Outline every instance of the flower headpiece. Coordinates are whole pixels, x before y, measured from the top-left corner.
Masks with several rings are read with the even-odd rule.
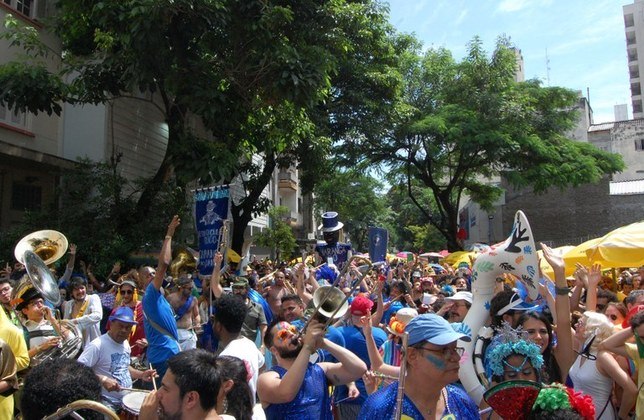
[[[571,409],[578,413],[586,420],[593,420],[595,415],[595,409],[592,398],[562,384],[551,384],[541,390],[533,406],[533,411],[537,410],[540,411],[553,412],[566,409]]]
[[[502,327],[493,340],[491,345],[492,349],[486,358],[488,374],[496,376],[503,376],[505,359],[514,354],[523,355],[529,360],[533,368],[540,370],[543,364],[543,357],[540,351],[540,347],[527,339],[527,333],[519,329],[515,330],[509,324],[504,322]]]

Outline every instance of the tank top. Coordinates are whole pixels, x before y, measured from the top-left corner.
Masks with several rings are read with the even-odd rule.
[[[596,360],[586,359],[582,366],[581,362],[584,357],[578,356],[569,372],[569,376],[575,390],[580,391],[591,396],[595,405],[595,413],[596,419],[607,420],[617,419],[614,410],[609,400],[611,395],[613,382],[611,378],[605,376],[597,370]]]

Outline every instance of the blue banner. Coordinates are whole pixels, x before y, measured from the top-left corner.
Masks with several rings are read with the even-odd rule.
[[[388,232],[385,228],[371,227],[369,229],[369,256],[372,262],[376,262],[385,261],[387,252],[388,240]]]
[[[194,196],[195,207],[194,208],[194,217],[199,245],[199,257],[198,268],[200,275],[209,276],[212,272],[214,267],[213,258],[219,247],[219,233],[224,221],[228,218],[229,196],[229,186],[224,186],[200,190],[196,190]]]

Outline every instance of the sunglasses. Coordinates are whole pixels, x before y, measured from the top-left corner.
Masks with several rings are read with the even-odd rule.
[[[298,332],[296,327],[292,325],[289,326],[289,327],[279,330],[276,335],[278,339],[278,340],[282,342],[289,338],[291,335],[295,335]]]
[[[608,319],[609,317],[612,321],[616,321],[618,319],[617,315],[613,314],[609,314],[611,315],[608,315]]]
[[[121,290],[121,292],[120,293],[124,295],[129,295],[134,293],[134,291],[132,290]]]

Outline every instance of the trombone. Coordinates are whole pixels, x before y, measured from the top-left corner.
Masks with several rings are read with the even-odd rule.
[[[315,311],[309,318],[295,338],[300,338],[305,332],[310,323],[314,319],[319,319],[320,315],[325,319],[324,330],[326,330],[334,319],[341,317],[348,311],[348,299],[360,284],[371,268],[373,264],[367,257],[359,256],[352,256],[347,262],[341,273],[337,276],[334,282],[331,286],[322,286],[315,290],[313,297],[313,302],[315,307]],[[351,288],[351,292],[345,295],[337,286],[340,280],[348,271],[353,261],[358,259],[366,262],[368,264],[356,267],[360,274],[352,283]]]

